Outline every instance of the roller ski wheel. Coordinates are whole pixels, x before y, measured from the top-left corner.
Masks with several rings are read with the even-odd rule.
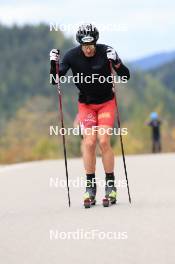
[[[85,209],[86,209],[90,208],[96,204],[96,200],[91,198],[86,198],[84,201],[84,205]]]
[[[112,205],[116,204],[116,199],[113,199],[105,197],[102,202],[103,202],[103,205],[104,207],[108,207]]]

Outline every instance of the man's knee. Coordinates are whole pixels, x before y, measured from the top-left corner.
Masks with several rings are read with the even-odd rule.
[[[99,146],[102,152],[103,152],[107,151],[110,147],[110,143],[108,138],[102,138],[100,139],[99,140]]]
[[[89,137],[88,138],[84,138],[84,146],[89,149],[95,149],[96,147],[96,138],[92,137],[93,138]]]

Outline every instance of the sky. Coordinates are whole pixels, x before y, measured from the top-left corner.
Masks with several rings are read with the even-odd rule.
[[[105,43],[115,48],[121,58],[128,60],[133,60],[157,53],[175,50],[175,0],[169,0],[110,0],[104,1],[96,0],[76,0],[72,1],[68,0],[51,0],[53,1],[39,0],[24,1],[18,0],[0,0],[0,23],[10,26],[14,24],[22,25],[27,24],[37,24],[42,22],[60,27],[67,36],[72,36],[75,40],[75,35],[78,25],[87,22],[95,24],[100,32],[100,36],[99,43]]]

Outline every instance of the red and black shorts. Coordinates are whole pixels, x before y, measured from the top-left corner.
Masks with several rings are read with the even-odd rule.
[[[94,126],[105,126],[112,127],[114,126],[115,118],[116,107],[115,96],[113,99],[108,101],[101,104],[90,104],[78,103],[78,115],[76,119],[81,126],[82,124],[84,128],[90,128]]]

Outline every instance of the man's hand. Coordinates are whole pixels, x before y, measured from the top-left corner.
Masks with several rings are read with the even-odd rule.
[[[107,52],[107,56],[108,60],[110,60],[116,65],[121,63],[120,57],[119,59],[117,52],[116,54],[116,52],[112,47],[108,47],[106,51]]]
[[[52,49],[50,52],[50,61],[52,61],[59,62],[60,56],[60,50],[56,49]]]

